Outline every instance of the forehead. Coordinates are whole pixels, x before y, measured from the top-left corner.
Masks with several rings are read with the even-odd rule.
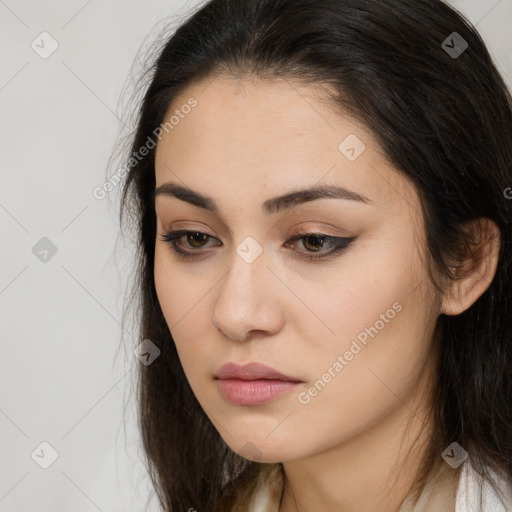
[[[227,188],[242,196],[260,195],[272,196],[282,191],[319,184],[339,184],[372,199],[374,203],[384,209],[403,201],[414,202],[415,194],[411,183],[391,166],[369,130],[359,122],[335,109],[325,89],[282,79],[270,81],[237,79],[223,75],[206,82],[194,84],[175,97],[166,114],[164,123],[174,115],[172,128],[164,132],[156,150],[155,173],[157,187],[168,181],[181,182],[188,187],[216,197],[224,197],[221,191]],[[183,107],[195,101],[193,109]]]

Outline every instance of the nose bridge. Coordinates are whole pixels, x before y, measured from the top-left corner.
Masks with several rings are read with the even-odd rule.
[[[253,237],[247,237],[237,247],[232,259],[231,267],[219,284],[219,292],[215,302],[212,320],[216,327],[232,338],[244,339],[250,330],[273,331],[278,327],[280,315],[274,293],[275,287],[270,281],[277,279],[267,267],[268,260],[262,247]]]
[[[246,291],[250,294],[257,294],[258,290],[258,284],[267,279],[270,272],[266,267],[269,260],[262,244],[252,236],[246,236],[234,249],[231,261],[231,269],[226,277],[224,281],[224,288],[232,288],[231,293],[239,293],[242,298],[245,292],[243,287],[250,288]]]

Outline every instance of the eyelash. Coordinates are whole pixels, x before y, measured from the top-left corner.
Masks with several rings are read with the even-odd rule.
[[[315,237],[326,240],[331,240],[334,244],[334,248],[328,251],[320,252],[309,255],[301,253],[299,257],[309,260],[321,260],[326,259],[346,249],[357,237],[342,238],[344,237],[335,237],[316,232],[312,232],[300,231],[286,242],[294,242],[311,237]],[[185,230],[177,230],[161,234],[160,240],[171,245],[171,247],[178,257],[185,259],[199,257],[202,250],[200,249],[187,250],[182,248],[178,241],[182,236],[190,234],[196,234],[205,235],[209,237],[207,241],[215,237],[199,231]]]

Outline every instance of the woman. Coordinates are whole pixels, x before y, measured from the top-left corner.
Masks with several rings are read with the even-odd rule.
[[[381,511],[512,511],[512,340],[512,230],[512,99],[479,34],[463,16],[439,0],[212,0],[200,8],[166,41],[152,68],[131,147],[120,215],[130,205],[140,244],[136,288],[141,300],[141,335],[159,356],[140,365],[139,399],[142,434],[150,472],[163,508],[169,511]]]

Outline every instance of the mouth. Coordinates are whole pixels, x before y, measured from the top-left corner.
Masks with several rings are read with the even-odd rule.
[[[304,381],[288,376],[269,367],[258,363],[251,363],[242,366],[234,363],[229,363],[222,366],[219,371],[215,374],[215,379],[220,391],[225,399],[229,402],[236,405],[252,406],[265,404],[288,392]]]
[[[262,379],[271,380],[277,380],[293,382],[301,382],[300,379],[288,376],[268,366],[258,363],[250,363],[243,365],[239,365],[235,363],[228,363],[223,365],[215,375],[215,379],[228,379],[251,380],[258,380]]]

